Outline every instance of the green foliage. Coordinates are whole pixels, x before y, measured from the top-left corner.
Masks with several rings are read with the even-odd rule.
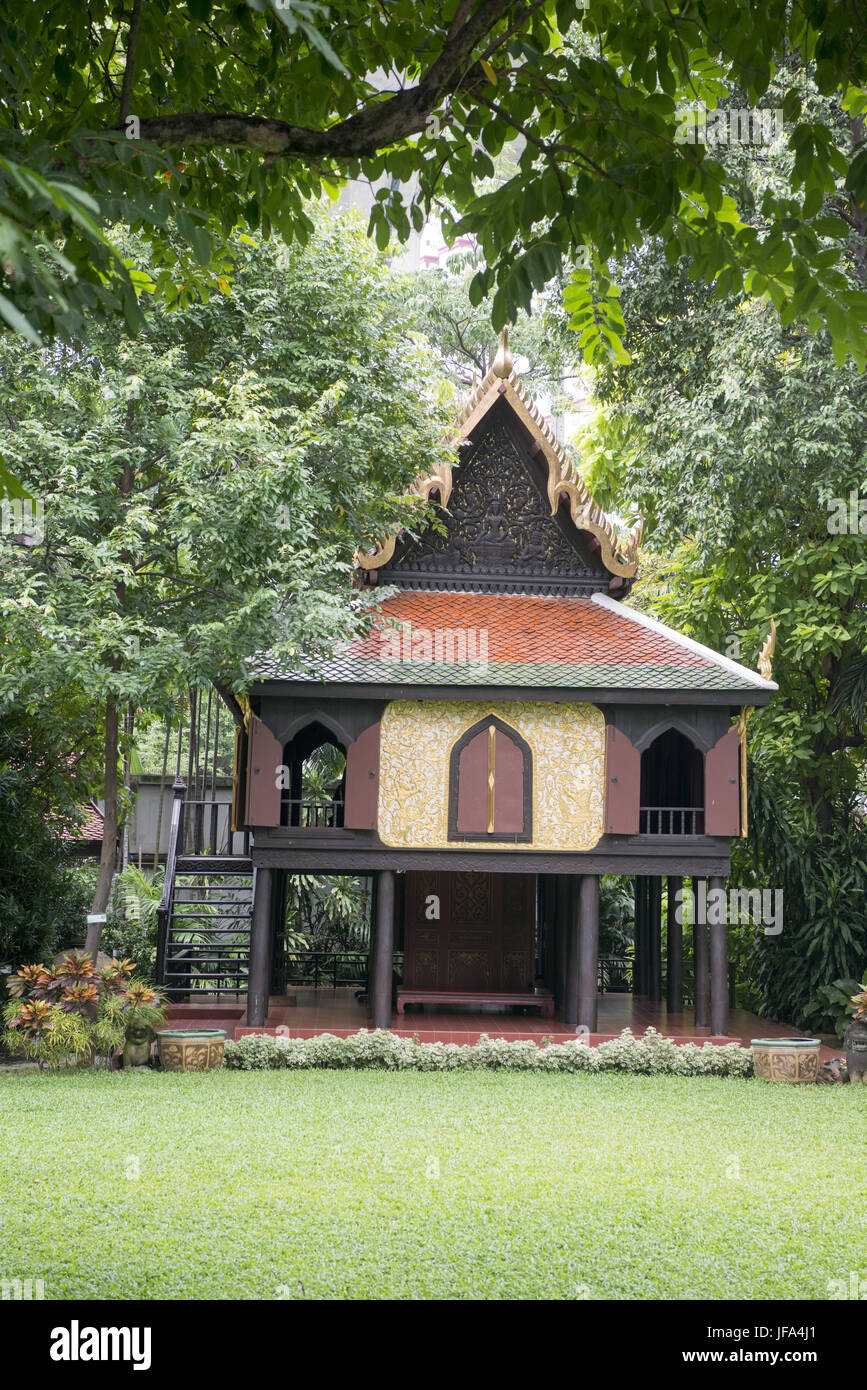
[[[477,1044],[427,1043],[399,1037],[387,1031],[362,1031],[348,1039],[325,1034],[306,1040],[251,1034],[225,1044],[224,1065],[229,1070],[306,1069],[327,1068],[438,1071],[485,1069],[513,1071],[596,1073],[610,1071],[688,1076],[752,1076],[752,1052],[738,1044],[678,1044],[650,1029],[638,1039],[626,1028],[618,1038],[592,1048],[578,1041],[538,1046],[535,1042],[482,1036]]]
[[[112,908],[103,930],[101,946],[106,951],[135,961],[140,977],[152,981],[155,975],[157,936],[157,909],[161,900],[166,870],[160,867],[150,878],[134,864],[128,864],[116,880]]]
[[[62,827],[75,825],[75,808],[69,792],[75,777],[75,764],[60,763],[55,739],[57,732],[52,726],[52,702],[43,698],[42,708],[31,722],[23,719],[19,711],[13,709],[0,722],[0,964],[15,964],[49,954],[83,934],[88,904],[87,883],[71,856],[71,844],[61,838]],[[75,738],[75,723],[73,719],[65,738]],[[65,744],[70,760],[75,756],[69,743]]]
[[[68,1064],[72,1056],[79,1065],[90,1065],[99,1057],[106,1061],[121,1044],[130,1025],[154,1027],[166,1017],[161,994],[144,982],[129,979],[136,965],[130,960],[115,961],[98,970],[88,954],[68,952],[58,964],[47,966],[40,964],[22,966],[7,982],[12,997],[2,1012],[5,1021],[4,1044],[10,1050],[51,1069]]]
[[[342,0],[338,7],[300,0],[278,5],[262,0],[162,0],[121,12],[107,0],[71,0],[62,8],[19,4],[0,28],[0,100],[6,156],[1,167],[2,314],[21,333],[75,333],[96,316],[123,316],[133,329],[141,325],[140,299],[154,291],[184,308],[224,289],[231,279],[235,229],[302,243],[312,235],[311,200],[336,194],[341,181],[360,177],[375,189],[369,229],[380,248],[420,227],[429,208],[440,208],[446,236],[474,235],[487,265],[476,275],[475,299],[491,292],[495,324],[517,317],[583,246],[589,257],[573,274],[566,302],[586,357],[623,360],[623,321],[609,263],[657,235],[671,259],[688,258],[695,276],[730,293],[745,289],[813,328],[826,322],[838,352],[864,360],[864,300],[838,272],[849,225],[840,217],[820,217],[823,199],[835,192],[863,207],[867,161],[861,146],[867,63],[861,20],[855,7],[710,0],[687,15],[666,5],[568,0],[526,6],[511,0],[454,8],[427,0]],[[685,138],[684,107],[722,105],[784,112],[785,183],[761,190],[762,229],[740,216],[713,140]],[[803,85],[779,67],[785,52],[798,52],[810,66],[818,93],[844,108],[849,121],[839,124],[812,110]],[[110,241],[118,221],[143,233],[155,248],[149,265]],[[496,178],[503,149],[514,152],[512,171]]]
[[[68,734],[51,727],[53,745],[80,734],[80,748],[90,750],[110,709],[145,709],[149,717],[177,716],[180,697],[188,685],[247,688],[252,654],[268,650],[289,667],[298,667],[301,650],[324,653],[364,623],[364,601],[347,602],[352,556],[408,513],[402,495],[416,472],[437,463],[450,392],[420,346],[410,341],[398,291],[356,222],[323,217],[306,250],[236,241],[238,273],[235,294],[170,312],[155,306],[134,345],[113,322],[94,332],[89,350],[33,350],[0,336],[0,449],[45,508],[45,534],[31,547],[0,535],[0,618],[5,629],[0,664],[0,717],[13,710],[24,723],[43,721],[46,698],[75,713]],[[108,784],[119,754],[131,752],[128,731],[106,755],[94,790],[105,799],[107,836],[113,837],[116,805]]]
[[[401,283],[408,310],[418,330],[436,347],[452,379],[465,390],[471,387],[475,376],[482,379],[492,367],[498,343],[491,327],[492,299],[489,295],[477,301],[469,295],[472,278],[478,268],[478,257],[453,254],[444,268],[423,270],[404,276]],[[547,391],[558,406],[563,402],[563,380],[572,374],[579,347],[561,307],[561,285],[557,281],[535,299],[532,314],[519,313],[510,328],[509,341],[514,356],[526,358],[527,366],[521,366],[521,378],[534,392]]]
[[[634,933],[635,894],[634,879],[627,876],[605,875],[600,878],[599,905],[599,951],[601,955],[623,955],[633,945]]]
[[[310,875],[290,875],[288,885],[286,924],[296,935],[294,939],[297,946],[323,951],[366,950],[369,943],[370,917],[369,885],[367,879],[344,875],[321,877]]]
[[[854,997],[865,988],[856,979],[838,979],[827,985],[820,986],[816,992],[816,1000],[807,1014],[816,1020],[818,1027],[823,1028],[829,1018],[833,1021],[833,1029],[841,1040],[855,1016]]]
[[[325,650],[359,618],[345,603],[346,577],[356,543],[370,541],[402,513],[398,495],[419,468],[434,465],[444,417],[437,376],[403,336],[398,301],[384,270],[356,227],[329,221],[304,253],[238,244],[239,280],[235,297],[170,315],[154,310],[136,344],[125,343],[114,326],[100,331],[88,352],[30,353],[25,362],[10,341],[0,345],[0,398],[5,406],[0,448],[46,508],[45,539],[22,554],[0,543],[0,602],[11,646],[0,682],[0,702],[14,696],[28,710],[46,688],[85,687],[99,700],[110,689],[120,704],[130,700],[154,713],[174,713],[181,685],[215,680],[243,689],[250,654],[265,647],[291,663],[301,648]]]
[[[623,307],[631,366],[604,369],[595,384],[600,413],[585,441],[585,464],[598,496],[644,513],[653,575],[648,591],[635,597],[663,620],[753,668],[773,617],[778,631],[773,673],[781,689],[749,722],[750,836],[733,850],[733,882],[784,890],[784,923],[779,937],[753,933],[735,938],[751,1002],[763,1013],[797,1025],[815,1017],[816,990],[835,978],[859,975],[867,961],[867,848],[859,809],[867,748],[856,671],[867,645],[867,538],[859,529],[834,530],[835,498],[847,499],[863,487],[867,425],[867,377],[839,359],[827,334],[806,335],[793,321],[739,295],[713,293],[696,282],[686,261],[671,262],[660,245],[652,245],[623,268]],[[786,152],[732,149],[723,161],[729,189],[745,219],[762,226],[764,189],[782,189],[789,165]],[[844,264],[849,285],[864,287],[867,224],[854,218]],[[838,121],[839,113],[811,84],[809,73],[783,68],[779,81],[800,80],[814,120]],[[828,216],[847,207],[838,189],[815,205]]]

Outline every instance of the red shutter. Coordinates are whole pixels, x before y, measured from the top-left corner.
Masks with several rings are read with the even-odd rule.
[[[705,834],[730,837],[740,835],[739,741],[737,726],[732,726],[707,753],[705,761]]]
[[[606,730],[606,790],[605,829],[607,833],[624,834],[637,834],[639,830],[639,816],[641,765],[641,754],[633,745],[627,736],[612,724],[608,724]]]
[[[280,825],[280,770],[283,765],[283,751],[279,742],[268,727],[257,717],[251,715],[249,727],[248,774],[247,781],[247,824],[253,827],[275,827]]]
[[[236,726],[234,733],[234,753],[232,795],[231,826],[232,831],[241,831],[247,827],[246,805],[248,738],[246,731],[242,726]]]
[[[503,730],[497,729],[495,736],[495,761],[494,834],[521,834],[525,831],[524,820],[524,752]]]
[[[487,831],[488,785],[488,731],[486,727],[472,738],[460,752],[458,763],[458,785],[457,828],[458,832],[484,835]]]
[[[346,759],[344,827],[353,829],[376,830],[378,823],[378,802],[380,743],[380,723],[376,723],[366,728],[348,748]]]

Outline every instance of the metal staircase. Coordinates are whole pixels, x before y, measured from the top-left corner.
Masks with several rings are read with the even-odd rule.
[[[219,852],[233,847],[233,835],[229,830],[222,845],[218,842],[216,813],[211,803],[185,802],[186,785],[178,778],[174,787],[170,836],[163,896],[158,913],[157,982],[171,1001],[224,997],[247,993],[255,873],[249,853],[249,838],[244,836],[242,854]],[[213,812],[211,834],[202,832]]]

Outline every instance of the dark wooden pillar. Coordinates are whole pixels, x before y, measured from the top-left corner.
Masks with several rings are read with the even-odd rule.
[[[660,1003],[662,999],[661,921],[661,908],[662,882],[660,876],[653,876],[647,880],[647,932],[648,938],[647,961],[648,986],[647,993],[651,1002]]]
[[[269,868],[257,868],[256,875],[252,922],[247,1004],[247,1025],[251,1027],[264,1027],[267,1018],[273,950],[273,871]]]
[[[729,1024],[727,939],[727,913],[725,905],[722,910],[709,911],[710,953],[711,1030],[713,1035],[722,1036],[728,1034]],[[710,890],[725,890],[725,880],[721,877],[714,877],[709,880]],[[717,916],[721,917],[720,921],[712,920]]]
[[[580,878],[576,875],[569,875],[564,882],[564,895],[566,899],[565,919],[566,953],[563,1016],[563,1022],[570,1027],[576,1027],[579,1021],[578,1015],[579,1005],[579,946]]]
[[[395,876],[391,870],[383,870],[378,873],[376,896],[376,928],[370,970],[370,994],[372,1019],[376,1029],[390,1029],[392,1015],[393,946],[394,934]]]
[[[555,1011],[562,1018],[565,1007],[565,990],[567,973],[569,895],[569,877],[564,875],[557,875],[553,882],[555,934],[554,984],[555,1000]]]
[[[646,994],[645,914],[646,889],[646,879],[636,875],[635,883],[633,981],[633,995],[640,996]]]
[[[586,1026],[592,1034],[597,1031],[598,993],[599,896],[599,880],[597,875],[583,875],[580,881],[579,894],[579,920],[580,924],[578,978],[578,1009],[577,1024]]]
[[[667,880],[667,957],[666,996],[667,1010],[669,1014],[680,1015],[683,1011],[683,936],[682,923],[677,920],[677,896],[682,888],[682,878],[669,876]]]
[[[376,952],[378,873],[370,873],[370,888],[368,950],[366,990],[366,1000],[368,1016],[372,1014],[373,986],[373,966]]]
[[[694,946],[694,1009],[695,1025],[697,1029],[710,1029],[710,999],[708,937],[706,922],[696,920],[693,926]],[[706,914],[706,884],[701,880],[695,879],[693,883],[694,893],[694,911],[697,919]]]

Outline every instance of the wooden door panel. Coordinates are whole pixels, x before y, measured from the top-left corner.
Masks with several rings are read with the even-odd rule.
[[[404,952],[404,983],[411,988],[435,988],[460,992],[531,989],[535,972],[535,876],[527,875],[411,872],[407,874]],[[432,894],[439,898],[440,916],[436,921],[426,917],[426,905]]]

